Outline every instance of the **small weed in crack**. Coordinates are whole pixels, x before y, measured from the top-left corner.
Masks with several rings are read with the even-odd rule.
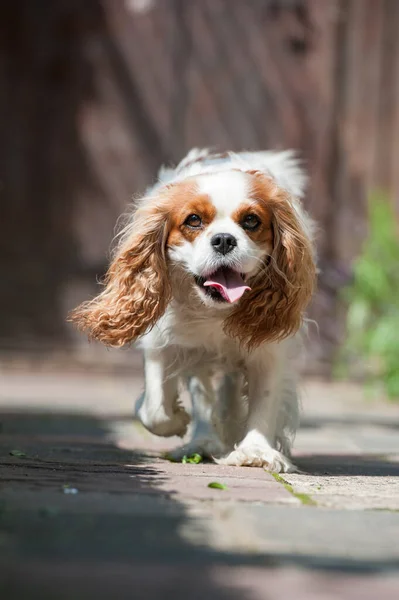
[[[293,486],[277,473],[271,473],[271,474],[277,482],[283,485],[287,491],[293,495],[296,498],[304,505],[312,506],[316,506],[317,504],[308,494],[295,492]]]

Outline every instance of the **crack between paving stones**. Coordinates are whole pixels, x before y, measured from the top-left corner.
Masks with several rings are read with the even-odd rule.
[[[312,497],[305,493],[299,493],[295,491],[292,485],[283,478],[283,477],[276,473],[271,473],[276,482],[284,486],[289,493],[300,501],[302,505],[313,506],[317,506],[317,503]]]

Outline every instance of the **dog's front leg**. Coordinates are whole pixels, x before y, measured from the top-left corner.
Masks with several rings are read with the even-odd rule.
[[[191,418],[179,402],[178,381],[177,375],[173,375],[174,355],[170,350],[164,349],[160,350],[148,349],[144,353],[145,363],[145,390],[139,401],[137,415],[144,426],[153,434],[164,437],[177,436],[184,437]]]
[[[276,357],[266,365],[261,361],[254,361],[248,365],[248,415],[243,439],[239,442],[231,453],[219,461],[224,464],[240,466],[253,466],[262,467],[275,472],[288,472],[296,470],[291,462],[281,453],[276,448],[276,442],[277,424],[282,393],[282,381],[281,365]]]

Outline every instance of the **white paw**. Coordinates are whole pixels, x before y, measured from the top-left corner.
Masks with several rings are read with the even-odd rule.
[[[259,446],[243,446],[237,448],[225,457],[215,461],[220,464],[235,466],[243,466],[262,467],[273,472],[280,473],[295,472],[296,470],[295,466],[282,454],[276,450]]]
[[[168,453],[173,460],[180,462],[184,456],[190,456],[194,454],[198,454],[205,458],[212,459],[223,454],[223,447],[219,440],[215,438],[205,438],[194,440]]]
[[[156,412],[148,412],[145,401],[136,414],[146,429],[155,435],[163,437],[170,437],[175,436],[184,437],[191,419],[190,415],[185,410],[182,406],[176,404],[171,414],[166,413],[163,406],[159,407]]]

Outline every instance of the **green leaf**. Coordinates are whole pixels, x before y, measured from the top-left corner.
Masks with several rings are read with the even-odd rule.
[[[200,454],[196,453],[189,455],[184,455],[180,461],[184,464],[198,464],[202,462],[203,458]]]
[[[361,299],[357,299],[353,301],[348,310],[347,317],[347,324],[349,330],[362,330],[370,317],[370,313],[371,313],[369,304],[365,300]]]
[[[187,461],[186,462],[193,464],[198,464],[203,461],[203,457],[199,454],[197,453],[195,453],[187,457]]]
[[[224,484],[217,482],[210,482],[207,487],[210,488],[215,489],[226,490],[227,488],[228,487]]]
[[[355,277],[357,281],[357,285],[361,287],[364,297],[370,301],[375,302],[383,298],[388,298],[391,292],[390,282],[386,272],[381,266],[380,261],[360,259],[355,266]]]
[[[397,319],[386,317],[376,323],[375,327],[370,336],[369,345],[371,353],[380,356],[384,356],[395,352],[396,356],[399,352],[399,338],[398,334],[399,328],[399,323]]]
[[[397,370],[397,371],[386,376],[385,384],[387,393],[390,398],[399,398],[399,370]]]
[[[19,450],[13,450],[9,452],[10,455],[15,457],[22,458],[26,458],[27,456],[28,455],[24,452]]]

